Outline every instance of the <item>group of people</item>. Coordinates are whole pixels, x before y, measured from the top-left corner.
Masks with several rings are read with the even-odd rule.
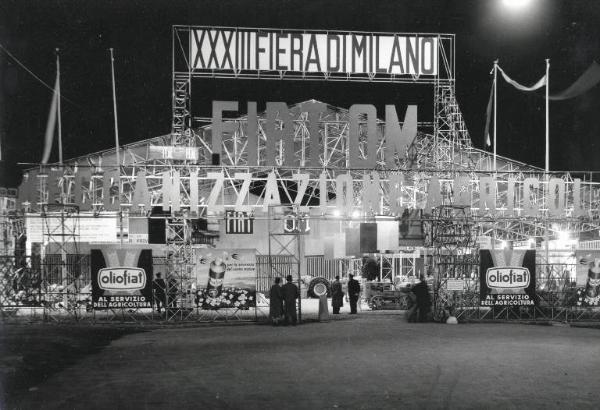
[[[296,325],[297,321],[296,302],[300,295],[298,288],[293,282],[293,277],[289,274],[286,278],[286,283],[282,286],[280,277],[276,277],[270,291],[270,310],[269,315],[271,322],[274,326],[281,324],[286,325]],[[339,276],[336,276],[334,281],[331,286],[331,290],[333,314],[339,314],[343,303],[345,294]],[[349,275],[347,301],[349,299],[351,314],[357,314],[357,306],[361,290],[359,282],[353,278],[353,275]]]
[[[286,283],[282,286],[280,277],[276,277],[275,281],[270,290],[270,311],[269,315],[272,323],[275,326],[281,324],[295,326],[297,322],[296,301],[299,298],[300,294],[298,287],[294,284],[292,275],[288,275],[286,278]]]
[[[177,282],[174,276],[169,276],[166,282],[159,271],[154,279],[152,284],[154,303],[158,313],[161,313],[161,308],[165,309],[176,307],[177,291]]]
[[[342,284],[339,276],[336,276],[334,281],[331,286],[331,290],[333,314],[340,314],[340,308],[343,307],[344,293]],[[357,314],[357,306],[361,290],[359,282],[355,280],[352,274],[350,274],[348,284],[348,295],[347,300],[349,300],[350,306],[350,314]]]

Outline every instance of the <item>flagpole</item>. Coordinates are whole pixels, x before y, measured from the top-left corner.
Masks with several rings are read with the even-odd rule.
[[[498,60],[495,60],[494,63],[494,116],[493,131],[494,135],[493,148],[493,169],[495,173],[497,170],[496,158],[497,154],[497,137],[496,139],[497,133],[497,78],[498,64]]]
[[[546,92],[545,99],[546,97],[545,116],[545,172],[548,173],[549,171],[549,148],[550,150],[549,143],[549,68],[550,66],[549,59],[546,59]]]
[[[59,164],[63,164],[62,136],[61,115],[61,107],[60,102],[61,98],[60,85],[60,71],[59,52],[59,48],[55,48],[56,54],[57,78],[57,87],[56,91],[57,95],[57,106],[58,128],[58,138],[59,160]]]
[[[121,170],[120,169],[120,159],[119,144],[118,123],[117,114],[116,95],[115,84],[114,63],[113,48],[110,48],[111,64],[112,87],[113,99],[114,122],[115,128],[115,139],[116,151],[117,169]]]
[[[111,66],[112,87],[113,99],[114,122],[115,128],[115,143],[116,163],[116,167],[118,174],[118,189],[119,195],[118,199],[120,204],[121,187],[120,174],[120,160],[118,126],[116,98],[115,76],[114,71],[114,63],[113,48],[110,48]],[[120,241],[121,247],[123,244],[123,215],[122,211],[119,206],[119,214],[120,236]]]

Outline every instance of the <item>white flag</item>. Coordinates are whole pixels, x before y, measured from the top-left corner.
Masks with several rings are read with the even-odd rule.
[[[57,75],[49,114],[47,124],[45,135],[44,148],[43,155],[41,163],[46,164],[50,157],[53,141],[58,110],[58,100],[59,96],[58,92],[59,82],[59,77],[57,72]]]
[[[503,71],[501,67],[498,66],[498,68],[506,82],[507,82],[512,85],[517,89],[523,91],[534,91],[546,85],[546,75],[545,75],[533,85],[529,87],[522,85],[519,83],[513,80]]]

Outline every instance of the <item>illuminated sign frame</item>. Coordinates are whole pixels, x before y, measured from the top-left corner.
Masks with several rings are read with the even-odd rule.
[[[192,77],[275,79],[425,83],[432,84],[437,80],[454,80],[454,35],[438,33],[405,33],[320,30],[174,25],[173,30],[173,64],[174,76],[185,73]]]

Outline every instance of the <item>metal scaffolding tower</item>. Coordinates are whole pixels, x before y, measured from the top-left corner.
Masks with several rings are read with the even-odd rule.
[[[41,287],[45,292],[48,298],[44,304],[45,310],[56,311],[78,317],[78,296],[81,292],[81,288],[87,284],[81,282],[82,276],[81,268],[82,263],[78,245],[80,228],[79,208],[74,205],[59,203],[45,203],[40,217],[42,224],[42,246],[41,251],[43,272]],[[50,315],[53,319],[57,315]]]

